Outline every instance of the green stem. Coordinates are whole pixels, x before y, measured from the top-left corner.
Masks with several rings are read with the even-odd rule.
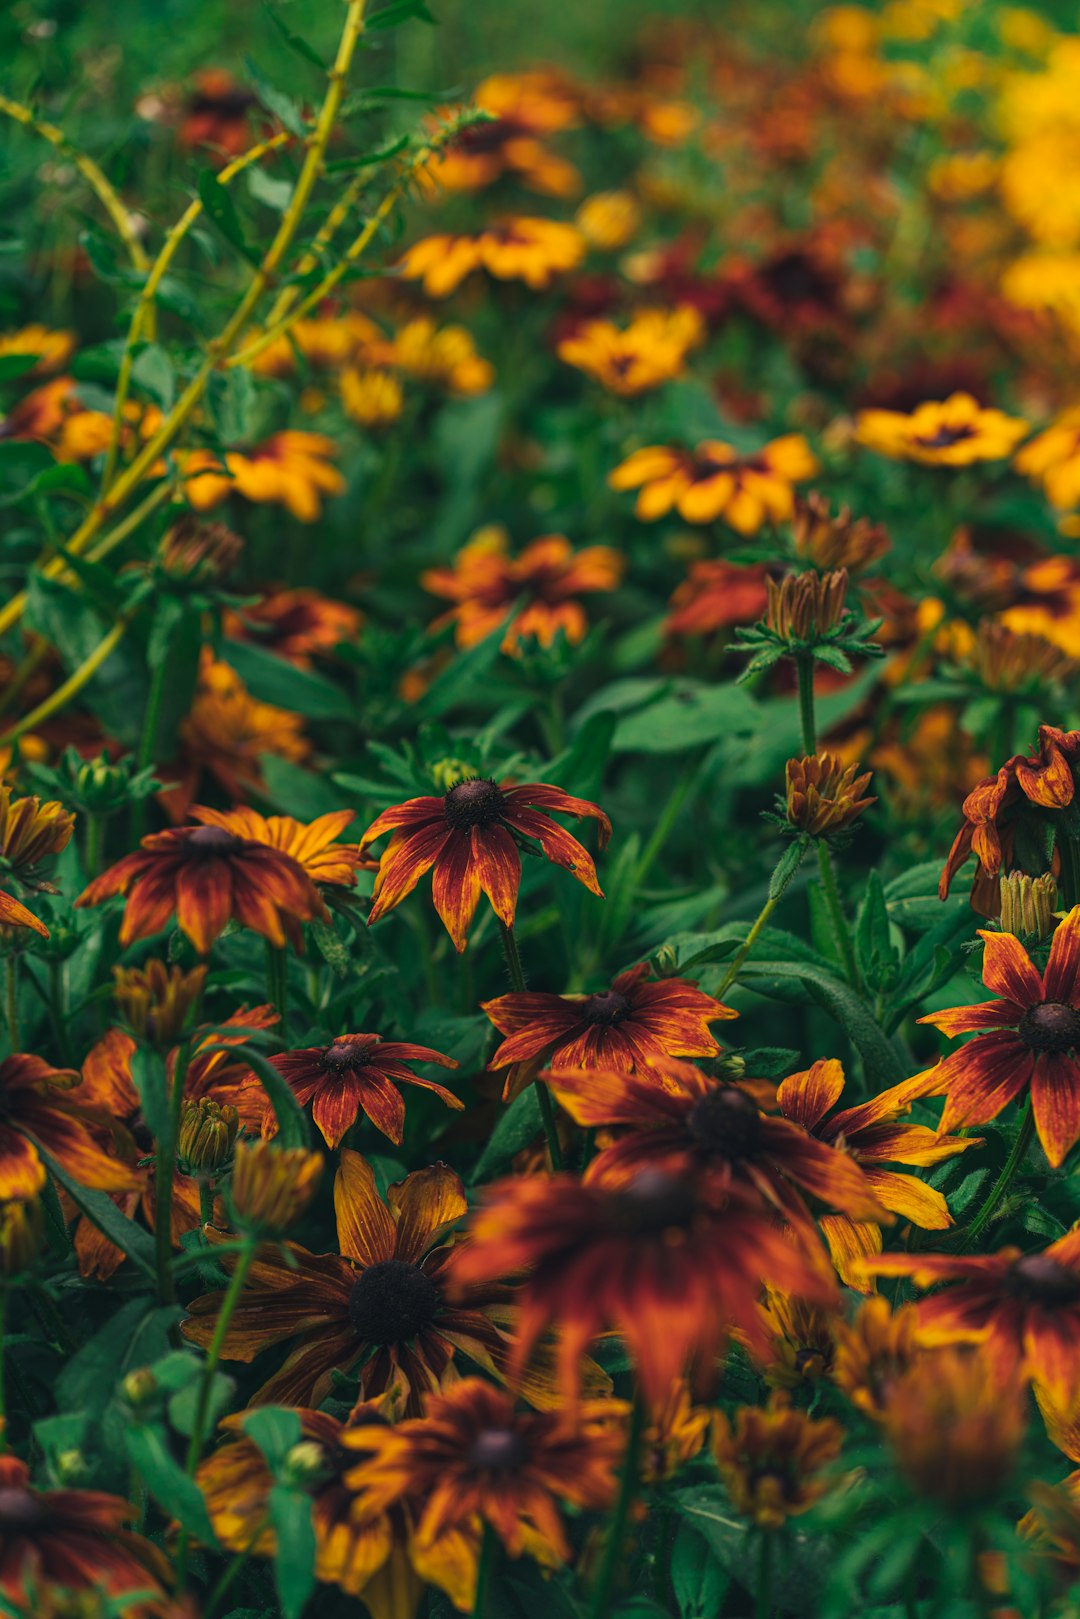
[[[610,1610],[629,1517],[639,1484],[639,1461],[645,1426],[645,1408],[640,1394],[634,1398],[618,1493],[589,1610],[589,1619],[607,1619]]]
[[[104,818],[96,814],[88,814],[86,818],[85,845],[84,855],[87,879],[91,880],[97,876],[101,869],[104,840]]]
[[[972,1247],[990,1220],[1006,1194],[1026,1156],[1033,1136],[1035,1123],[1030,1091],[1024,1108],[1018,1133],[1008,1159],[985,1201],[970,1224],[961,1235],[955,1251],[963,1252]]]
[[[716,998],[722,1000],[724,995],[735,981],[742,966],[750,954],[762,930],[777,904],[779,895],[768,898],[746,938],[730,962],[728,969],[716,993]]]
[[[771,1603],[772,1547],[773,1535],[765,1529],[761,1534],[759,1553],[756,1599],[756,1619],[769,1619]]]
[[[213,1619],[229,1590],[238,1576],[247,1565],[258,1542],[267,1526],[267,1519],[263,1517],[245,1548],[236,1555],[223,1573],[207,1599],[203,1611],[203,1619]]]
[[[18,988],[18,956],[13,950],[8,956],[6,962],[6,1000],[5,1004],[7,1029],[12,1054],[19,1051]]]
[[[175,1282],[172,1269],[171,1214],[179,1126],[191,1046],[185,1042],[177,1051],[169,1098],[166,1133],[157,1141],[155,1165],[155,1241],[159,1304],[175,1303]]]
[[[162,709],[170,660],[167,649],[159,658],[153,670],[137,755],[137,768],[140,772],[154,765]],[[144,797],[133,802],[131,810],[131,838],[136,845],[145,833],[147,803]]]
[[[795,660],[797,672],[800,719],[804,754],[809,755],[816,754],[817,746],[814,695],[814,661],[811,655],[803,653],[796,656]]]
[[[858,971],[849,930],[843,911],[831,853],[826,842],[819,838],[817,845],[819,867],[823,891],[835,941],[840,954],[845,977],[854,988],[859,985]]]
[[[492,1572],[498,1543],[497,1538],[490,1524],[485,1520],[483,1525],[481,1543],[478,1562],[475,1595],[471,1611],[472,1619],[487,1619],[488,1611],[488,1601]]]
[[[553,1101],[545,1085],[537,1084],[536,1089],[543,1125],[553,1170],[559,1173],[564,1167],[564,1161],[558,1134]],[[515,993],[524,993],[527,987],[517,943],[513,928],[507,926],[499,919],[500,936],[512,987]]]
[[[677,781],[657,821],[652,834],[635,867],[632,881],[635,888],[640,886],[666,843],[680,812],[696,781],[700,767],[700,761],[696,761],[693,765],[684,771]]]
[[[202,1227],[213,1221],[215,1194],[213,1184],[208,1181],[199,1181],[200,1210],[200,1223]]]
[[[257,1241],[249,1238],[240,1254],[220,1309],[206,1360],[202,1370],[198,1392],[195,1416],[186,1459],[186,1471],[193,1476],[201,1456],[214,1379],[230,1323],[257,1251]]]
[[[288,1007],[288,963],[287,952],[267,941],[266,952],[267,984],[268,998],[279,1014],[278,1034],[285,1038]]]

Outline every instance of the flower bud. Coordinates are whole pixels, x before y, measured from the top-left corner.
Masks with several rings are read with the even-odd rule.
[[[872,796],[862,796],[871,779],[870,771],[857,776],[858,765],[845,766],[838,756],[827,752],[788,760],[786,768],[786,815],[791,826],[811,837],[829,836],[852,825],[866,808],[877,800]]]
[[[213,1180],[227,1167],[232,1157],[239,1126],[239,1114],[234,1106],[220,1103],[204,1095],[196,1100],[185,1101],[182,1108],[178,1141],[178,1163],[181,1173],[202,1180]]]
[[[128,775],[123,765],[112,763],[104,753],[98,757],[86,761],[78,767],[75,777],[74,790],[79,803],[88,811],[99,815],[109,813],[125,800]]]
[[[69,1448],[58,1453],[53,1460],[52,1469],[58,1484],[63,1488],[77,1487],[85,1478],[88,1470],[86,1460],[82,1452],[76,1448]]]
[[[158,1380],[150,1367],[141,1367],[133,1370],[124,1377],[121,1384],[121,1391],[128,1404],[137,1411],[154,1402],[159,1394]]]
[[[1016,632],[993,620],[984,620],[978,626],[967,660],[987,691],[1007,695],[1047,685],[1060,683],[1076,673],[1077,664],[1062,649],[1037,634]]]
[[[441,792],[448,792],[463,781],[473,778],[476,774],[476,767],[454,758],[444,758],[433,763],[429,768],[431,777]]]
[[[1041,942],[1050,938],[1057,924],[1054,913],[1057,903],[1057,886],[1053,876],[1047,873],[1034,878],[1022,872],[1016,871],[1000,876],[1000,891],[1001,903],[1000,924],[1001,930],[1028,942]]]
[[[26,1200],[9,1200],[0,1204],[0,1273],[6,1280],[18,1277],[30,1269],[40,1251],[43,1227],[41,1204],[37,1198]]]
[[[843,569],[855,571],[877,560],[890,549],[890,541],[884,526],[865,518],[853,519],[849,508],[843,507],[835,514],[831,513],[828,502],[815,491],[806,497],[796,497],[793,524],[794,547],[797,555],[820,571]]]
[[[842,570],[821,574],[811,570],[800,574],[788,573],[779,583],[768,577],[766,583],[768,597],[765,622],[769,630],[779,639],[789,643],[813,644],[822,636],[839,625],[845,612],[848,580],[847,570]]]
[[[281,1470],[281,1481],[287,1485],[299,1488],[309,1487],[319,1482],[327,1474],[327,1460],[322,1446],[316,1440],[302,1440],[291,1447],[284,1457]]]
[[[114,995],[120,1011],[135,1034],[155,1045],[164,1048],[173,1045],[185,1031],[191,1012],[200,999],[208,970],[207,966],[199,966],[186,973],[176,964],[169,968],[159,959],[151,959],[141,968],[114,968]]]
[[[51,885],[37,880],[37,867],[65,849],[74,831],[75,816],[58,801],[42,801],[37,797],[13,797],[12,787],[1,787],[0,792],[0,854],[10,870],[16,872],[28,886],[51,889]]]
[[[302,1148],[280,1149],[271,1141],[241,1141],[237,1143],[230,1187],[231,1201],[238,1223],[249,1230],[270,1234],[284,1234],[301,1217],[314,1197],[323,1168],[321,1155]]]
[[[172,579],[197,584],[214,583],[229,573],[238,561],[243,550],[243,540],[221,522],[206,523],[188,514],[171,527],[161,541],[158,556],[160,569]]]

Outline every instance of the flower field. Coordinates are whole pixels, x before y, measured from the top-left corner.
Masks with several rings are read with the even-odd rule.
[[[33,1619],[1078,1619],[1080,1591],[1080,39],[1065,7],[921,0],[805,8],[585,4],[576,13],[419,0],[268,0],[261,6],[11,0],[0,25],[0,1616]]]

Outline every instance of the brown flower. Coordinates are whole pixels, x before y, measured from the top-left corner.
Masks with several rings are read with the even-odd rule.
[[[789,760],[786,766],[786,810],[789,824],[811,837],[824,837],[849,828],[869,806],[877,801],[873,795],[863,796],[871,779],[871,772],[857,775],[858,765],[846,766],[838,755],[824,752]]]

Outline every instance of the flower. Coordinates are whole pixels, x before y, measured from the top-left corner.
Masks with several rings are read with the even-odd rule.
[[[468,398],[485,392],[495,379],[494,366],[476,352],[474,340],[467,328],[456,323],[439,327],[430,316],[416,316],[398,329],[389,345],[378,351],[389,364],[407,376],[430,386],[441,386],[454,396]]]
[[[301,523],[317,522],[322,512],[322,496],[342,493],[346,483],[340,471],[330,463],[338,452],[334,440],[322,434],[290,429],[274,434],[250,450],[227,449],[220,458],[210,450],[192,450],[180,459],[185,497],[196,511],[211,510],[235,491],[251,502],[281,504]]]
[[[794,484],[815,475],[819,465],[802,434],[788,434],[771,441],[753,453],[741,454],[732,446],[719,440],[705,440],[692,451],[660,446],[638,449],[609,475],[608,484],[616,490],[639,489],[635,512],[642,521],[654,521],[674,510],[688,523],[709,523],[721,518],[742,535],[756,534],[766,523],[781,523],[791,518],[795,508]]]
[[[95,1189],[125,1191],[138,1184],[128,1164],[108,1155],[98,1143],[95,1131],[108,1122],[70,1093],[79,1089],[81,1076],[74,1070],[55,1069],[37,1055],[16,1053],[0,1064],[0,1199],[29,1199],[41,1190],[47,1177],[42,1152],[50,1155],[78,1182]]]
[[[592,247],[602,252],[615,253],[627,246],[639,229],[641,222],[641,209],[633,193],[627,190],[609,190],[590,194],[583,200],[575,216],[575,223]]]
[[[405,399],[403,386],[398,377],[385,369],[349,367],[342,372],[340,380],[341,401],[347,416],[369,431],[387,427],[399,419],[404,409]]]
[[[519,217],[490,225],[472,235],[436,235],[422,239],[407,250],[397,270],[404,279],[420,280],[428,297],[447,297],[472,272],[481,268],[498,280],[521,280],[534,291],[545,289],[558,273],[574,269],[585,255],[585,238],[574,226],[548,219]]]
[[[286,943],[285,919],[308,920],[324,915],[324,906],[310,878],[290,855],[249,837],[244,817],[197,807],[193,811],[198,825],[175,828],[142,838],[139,850],[127,855],[91,883],[75,903],[79,907],[95,906],[118,894],[127,899],[120,935],[121,947],[163,930],[172,916],[200,954],[206,954],[231,919],[254,930],[280,948]]]
[[[612,590],[618,585],[624,570],[624,558],[610,546],[594,546],[575,552],[563,535],[548,535],[532,541],[516,558],[509,555],[509,537],[504,528],[494,525],[480,529],[456,557],[453,567],[429,568],[420,577],[426,590],[456,604],[434,627],[454,621],[456,644],[464,649],[478,643],[498,628],[518,602],[524,603],[507,627],[501,649],[510,655],[519,650],[521,641],[533,636],[542,645],[549,648],[560,633],[573,645],[583,641],[588,627],[585,611],[575,596]]]
[[[580,843],[542,811],[595,819],[599,824],[601,849],[612,831],[608,816],[592,802],[570,796],[558,787],[535,783],[514,785],[483,778],[466,778],[440,797],[417,797],[383,811],[365,832],[360,844],[361,851],[389,831],[394,833],[380,861],[369,923],[373,923],[398,905],[433,866],[433,902],[459,953],[465,950],[468,932],[482,891],[487,895],[499,920],[508,928],[513,925],[521,874],[517,837],[536,841],[547,859],[569,871],[594,894],[601,895],[592,858]]]
[[[1057,925],[1057,886],[1052,876],[1046,873],[1035,878],[1018,871],[1000,876],[1000,929],[1002,933],[1011,934],[1028,943],[1042,943],[1051,937]]]
[[[999,410],[983,408],[972,395],[958,391],[942,402],[922,403],[910,414],[892,410],[870,409],[861,411],[856,419],[855,438],[861,444],[891,458],[915,461],[923,464],[952,467],[967,466],[979,461],[1001,459],[1011,454],[1030,429],[1024,420],[1008,416]]]
[[[704,337],[704,324],[698,312],[686,304],[672,311],[650,309],[636,316],[624,329],[605,319],[586,321],[557,344],[557,355],[566,363],[580,369],[611,392],[624,397],[635,397],[683,374],[688,353]]]
[[[875,1421],[881,1421],[888,1408],[892,1384],[912,1367],[920,1352],[919,1318],[916,1306],[909,1304],[894,1310],[886,1298],[876,1295],[862,1302],[853,1321],[849,1323],[841,1319],[834,1321],[835,1351],[832,1379],[857,1409]]]
[[[187,972],[174,963],[170,968],[157,958],[151,958],[140,968],[114,966],[114,997],[122,1015],[135,1034],[155,1045],[168,1046],[178,1040],[186,1027],[192,1011],[200,1003],[208,971],[207,966],[201,965]]]
[[[435,1093],[447,1105],[460,1111],[464,1104],[451,1092],[432,1081],[418,1078],[407,1065],[411,1062],[434,1063],[453,1070],[458,1062],[424,1046],[383,1040],[379,1034],[359,1033],[338,1035],[329,1046],[305,1048],[270,1056],[269,1061],[281,1073],[301,1106],[313,1102],[312,1118],[330,1148],[335,1149],[362,1112],[389,1139],[400,1146],[405,1118],[405,1104],[396,1086],[401,1083],[415,1084]],[[267,1109],[262,1130],[267,1135],[274,1125],[273,1109]]]
[[[451,191],[472,191],[487,187],[504,177],[511,177],[534,191],[558,198],[571,197],[581,188],[577,169],[546,147],[546,137],[576,125],[580,118],[575,96],[554,72],[542,70],[492,75],[476,87],[469,104],[489,115],[484,121],[468,125],[431,160],[427,171],[439,187]]]
[[[975,1345],[945,1347],[917,1357],[910,1368],[892,1382],[880,1422],[898,1469],[918,1495],[948,1509],[963,1511],[994,1498],[1003,1490],[1013,1470],[1028,1422],[1021,1392],[1014,1379],[1002,1380],[996,1364]]]
[[[833,1419],[816,1420],[792,1407],[785,1397],[775,1392],[766,1407],[740,1407],[731,1421],[721,1410],[714,1413],[712,1445],[718,1468],[735,1510],[765,1532],[782,1528],[789,1518],[806,1512],[829,1490],[831,1481],[821,1473],[838,1456],[843,1438],[843,1427]]]
[[[269,754],[297,763],[307,757],[311,747],[303,733],[303,716],[254,698],[234,668],[206,653],[202,659],[194,701],[178,730],[183,747],[179,785],[159,795],[169,816],[178,820],[188,811],[204,768],[231,798],[239,801],[249,789],[262,784],[262,755]]]
[[[854,1158],[812,1135],[797,1122],[763,1114],[745,1089],[713,1079],[689,1064],[670,1058],[630,1072],[590,1068],[552,1070],[544,1080],[572,1118],[585,1128],[619,1132],[591,1163],[585,1180],[619,1185],[645,1170],[673,1175],[701,1176],[725,1190],[741,1184],[797,1223],[810,1224],[796,1186],[858,1220],[889,1219],[870,1182]]]
[[[323,1161],[319,1154],[300,1147],[283,1149],[267,1141],[241,1141],[237,1144],[229,1189],[230,1202],[239,1222],[246,1230],[278,1236],[284,1234],[298,1221],[312,1201],[322,1175]]]
[[[347,1486],[356,1493],[358,1515],[382,1514],[410,1496],[422,1504],[415,1532],[420,1546],[434,1547],[448,1531],[468,1531],[478,1519],[491,1526],[511,1557],[527,1551],[547,1563],[568,1562],[571,1552],[558,1508],[563,1501],[585,1511],[608,1507],[616,1490],[615,1469],[625,1442],[609,1401],[589,1401],[570,1414],[517,1410],[510,1395],[473,1376],[425,1398],[423,1416],[361,1435],[364,1455],[346,1475]]]
[[[834,515],[823,496],[813,491],[807,497],[795,496],[792,531],[795,554],[822,572],[844,569],[855,572],[879,560],[890,548],[890,540],[884,525],[862,518],[854,520],[849,508],[844,506]]]
[[[333,1372],[357,1371],[363,1400],[401,1385],[413,1414],[419,1414],[421,1392],[439,1387],[457,1351],[493,1375],[500,1375],[509,1357],[510,1292],[501,1279],[452,1301],[447,1284],[449,1228],[465,1214],[467,1205],[460,1177],[444,1163],[415,1171],[379,1198],[371,1165],[357,1153],[342,1148],[334,1189],[340,1254],[316,1255],[293,1243],[264,1248],[256,1260],[223,1342],[222,1357],[248,1362],[273,1345],[288,1344],[288,1358],[253,1395],[253,1404],[319,1403],[330,1390]],[[215,1291],[194,1300],[182,1331],[188,1339],[205,1349],[213,1338],[223,1294]],[[537,1403],[552,1404],[551,1388],[537,1375],[524,1390]]]
[[[1040,974],[1014,935],[979,930],[984,943],[983,982],[999,999],[929,1014],[919,1019],[950,1037],[984,1030],[923,1075],[924,1093],[947,1095],[939,1130],[990,1122],[1028,1086],[1038,1137],[1053,1168],[1059,1166],[1080,1136],[1080,1071],[1075,1052],[1080,1043],[1080,908],[1076,905],[1054,931],[1046,973]]]
[[[238,1111],[233,1105],[219,1103],[207,1095],[182,1102],[178,1135],[177,1155],[178,1167],[183,1175],[204,1180],[213,1180],[231,1163],[239,1125]]]
[[[503,1180],[486,1188],[464,1243],[453,1253],[452,1274],[459,1287],[473,1286],[524,1271],[510,1374],[520,1375],[546,1328],[559,1328],[558,1364],[565,1402],[572,1407],[580,1392],[581,1356],[596,1336],[613,1331],[623,1337],[633,1358],[645,1399],[655,1408],[667,1401],[674,1381],[688,1371],[697,1383],[707,1385],[730,1334],[737,1330],[753,1345],[763,1345],[766,1335],[755,1306],[764,1282],[825,1304],[833,1299],[832,1285],[817,1258],[798,1235],[786,1235],[757,1197],[738,1183],[724,1188],[705,1176],[647,1167],[612,1184],[594,1174],[586,1183],[569,1174]]]
[[[41,1203],[37,1197],[25,1199],[6,1199],[0,1202],[0,1275],[7,1281],[18,1278],[32,1266],[41,1249],[44,1222]]]
[[[53,891],[51,885],[41,879],[41,868],[68,845],[74,830],[75,816],[57,801],[43,802],[37,797],[14,797],[10,785],[0,788],[0,858],[25,886]]]
[[[768,600],[765,622],[770,632],[784,642],[795,641],[809,643],[835,629],[842,623],[846,609],[848,577],[845,569],[823,574],[812,571],[799,574],[787,573],[778,583],[771,576],[766,579]]]
[[[836,1313],[769,1287],[759,1311],[769,1335],[768,1351],[764,1358],[766,1383],[772,1388],[793,1389],[817,1382],[832,1373],[836,1349]]]
[[[238,82],[227,68],[208,67],[198,71],[193,78],[193,88],[187,98],[177,136],[182,147],[190,149],[206,147],[219,158],[222,153],[234,158],[243,153],[251,144],[250,112],[258,105],[255,93]]]
[[[862,1169],[867,1182],[883,1208],[925,1230],[944,1230],[953,1224],[944,1195],[915,1176],[899,1173],[881,1165],[929,1166],[981,1144],[979,1139],[944,1135],[926,1126],[905,1121],[913,1100],[924,1094],[923,1076],[903,1082],[868,1100],[830,1114],[842,1093],[846,1081],[840,1062],[831,1059],[816,1061],[810,1069],[784,1078],[776,1096],[782,1115],[820,1140],[850,1156]],[[822,1215],[820,1225],[839,1273],[846,1285],[865,1291],[866,1276],[858,1270],[861,1256],[881,1251],[881,1234],[878,1224],[859,1222],[844,1213]]]
[[[67,364],[75,350],[75,333],[65,330],[54,330],[38,323],[33,323],[15,331],[0,334],[0,358],[5,360],[16,356],[35,361],[27,367],[26,375],[39,376],[61,368]]]
[[[14,897],[0,891],[0,927],[22,927],[29,928],[44,938],[49,938],[49,931],[41,921]]]
[[[314,656],[331,653],[342,643],[354,644],[359,636],[363,616],[353,606],[330,599],[310,588],[274,590],[257,602],[226,614],[225,629],[230,638],[254,641],[302,669],[310,669]]]
[[[1040,634],[1020,632],[999,621],[984,619],[978,624],[972,645],[964,660],[987,691],[1012,695],[1023,692],[1038,696],[1046,685],[1059,686],[1075,672],[1075,661],[1058,646]]]
[[[1065,512],[1080,505],[1080,407],[1073,406],[1060,415],[1050,426],[1034,436],[1016,453],[1013,463],[1016,470],[1040,485],[1051,504]]]
[[[169,1566],[158,1548],[127,1527],[136,1517],[135,1509],[119,1497],[91,1490],[38,1490],[31,1485],[27,1464],[9,1453],[0,1457],[0,1590],[7,1601],[34,1613],[43,1594],[62,1591],[96,1598],[103,1593],[134,1619],[149,1619],[170,1580]],[[134,1604],[130,1598],[139,1592],[144,1599]]]
[[[840,756],[824,752],[789,760],[785,769],[787,819],[791,826],[811,837],[827,837],[850,828],[865,809],[878,800],[873,796],[863,796],[871,779],[871,772],[857,775],[858,765],[845,766]]]
[[[531,992],[505,994],[481,1006],[504,1039],[489,1062],[489,1069],[530,1065],[541,1059],[553,1067],[630,1069],[669,1056],[712,1057],[721,1051],[707,1025],[737,1014],[687,980],[679,978],[652,979],[648,962],[618,975],[607,990],[577,997]],[[509,1073],[504,1099],[521,1087],[517,1074]]]
[[[918,1302],[918,1333],[923,1344],[934,1346],[978,1340],[1000,1386],[1017,1376],[1032,1382],[1041,1399],[1054,1412],[1075,1412],[1080,1374],[1080,1230],[1074,1229],[1044,1249],[1027,1252],[1011,1245],[991,1254],[887,1254],[863,1260],[864,1270],[875,1275],[910,1276],[918,1287],[937,1290]]]
[[[704,1446],[710,1427],[710,1414],[707,1408],[695,1405],[686,1381],[680,1378],[673,1383],[666,1399],[651,1411],[642,1439],[642,1476],[649,1483],[664,1482],[674,1477],[685,1463],[696,1457]]]
[[[351,887],[355,885],[357,869],[366,864],[357,845],[340,843],[335,840],[355,818],[355,812],[347,809],[329,812],[310,822],[302,822],[290,816],[264,816],[247,806],[238,805],[232,811],[224,812],[202,808],[196,814],[206,824],[230,830],[277,851],[295,862],[315,885],[329,887]]]
[[[666,636],[705,636],[734,624],[749,623],[759,618],[765,609],[767,598],[765,565],[740,565],[717,559],[704,559],[692,563],[687,578],[676,589],[671,598],[671,611],[664,624]]]
[[[171,526],[160,541],[157,554],[157,563],[162,572],[174,581],[187,584],[215,584],[235,568],[243,553],[244,541],[224,524],[219,522],[205,523],[189,512]]]

